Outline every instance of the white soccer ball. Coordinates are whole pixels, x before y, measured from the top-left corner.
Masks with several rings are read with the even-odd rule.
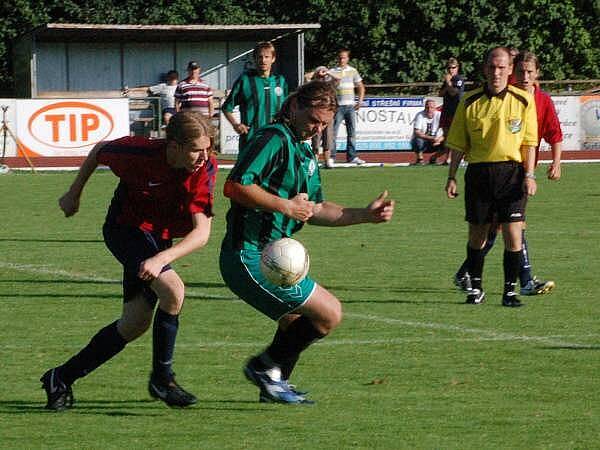
[[[284,238],[267,243],[261,254],[260,268],[265,278],[275,285],[282,286],[291,286],[296,284],[303,280],[307,274],[309,269],[309,256],[304,247],[299,241],[291,238]]]

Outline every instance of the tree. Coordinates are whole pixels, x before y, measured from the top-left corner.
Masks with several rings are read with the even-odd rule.
[[[64,0],[10,0],[0,5],[0,91],[10,94],[13,83],[10,64],[10,43],[19,35],[47,22],[170,24],[211,23],[215,24],[302,23],[321,23],[321,29],[306,34],[306,59],[308,68],[334,62],[337,49],[344,45],[352,50],[353,63],[363,75],[367,83],[427,81],[441,80],[444,61],[454,55],[461,61],[463,73],[470,79],[479,78],[482,57],[491,46],[511,44],[534,52],[540,57],[545,78],[559,79],[574,78],[600,78],[600,51],[597,40],[600,35],[600,0],[524,0],[520,3],[503,0],[429,0],[425,2],[411,2],[404,0],[355,0],[350,8],[334,7],[326,0],[289,0],[285,2],[270,0],[92,0],[83,1]]]

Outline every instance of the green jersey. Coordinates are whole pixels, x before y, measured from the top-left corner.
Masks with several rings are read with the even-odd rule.
[[[229,112],[233,112],[235,106],[239,104],[240,110],[241,122],[245,124],[249,127],[249,131],[247,135],[241,135],[239,148],[242,149],[251,137],[260,127],[271,123],[274,117],[279,111],[288,94],[288,87],[284,77],[281,75],[271,75],[268,77],[261,77],[254,72],[250,72],[243,74],[237,79],[232,88],[222,107],[223,111]]]
[[[242,151],[227,180],[246,185],[256,184],[268,192],[288,200],[300,193],[306,193],[311,201],[320,204],[323,200],[321,182],[317,160],[309,144],[299,141],[287,125],[278,123],[260,128]],[[251,249],[260,249],[270,241],[290,236],[302,228],[304,222],[292,219],[279,212],[271,212],[258,209],[247,208],[232,201],[230,209],[227,214],[227,233],[223,245],[232,250]]]

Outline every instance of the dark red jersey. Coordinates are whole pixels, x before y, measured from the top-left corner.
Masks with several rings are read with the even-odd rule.
[[[150,140],[139,137],[124,137],[108,143],[98,151],[97,163],[107,165],[120,180],[107,215],[107,222],[130,225],[145,231],[156,233],[164,239],[183,237],[193,229],[192,214],[203,213],[209,217],[213,215],[213,196],[217,170],[216,159],[212,155],[204,166],[191,173],[183,169],[176,169],[169,166],[166,159],[166,140]]]

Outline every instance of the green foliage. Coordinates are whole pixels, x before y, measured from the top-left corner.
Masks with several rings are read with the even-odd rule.
[[[269,0],[86,0],[51,0],[44,2],[33,0],[13,0],[0,5],[0,91],[10,92],[12,84],[9,45],[19,35],[47,22],[96,23],[184,24],[203,23],[227,24],[294,23],[321,23],[322,29],[306,34],[307,70],[318,65],[335,63],[336,50],[341,46],[349,47],[353,54],[352,63],[362,72],[367,83],[427,81],[441,80],[445,59],[454,55],[461,61],[463,73],[470,79],[478,79],[483,53],[492,46],[512,44],[519,48],[531,50],[540,56],[545,78],[557,79],[578,78],[600,78],[600,0],[526,0],[520,2],[481,0],[429,0],[425,3],[393,0],[357,0],[348,8],[322,0],[291,0],[284,2]]]

